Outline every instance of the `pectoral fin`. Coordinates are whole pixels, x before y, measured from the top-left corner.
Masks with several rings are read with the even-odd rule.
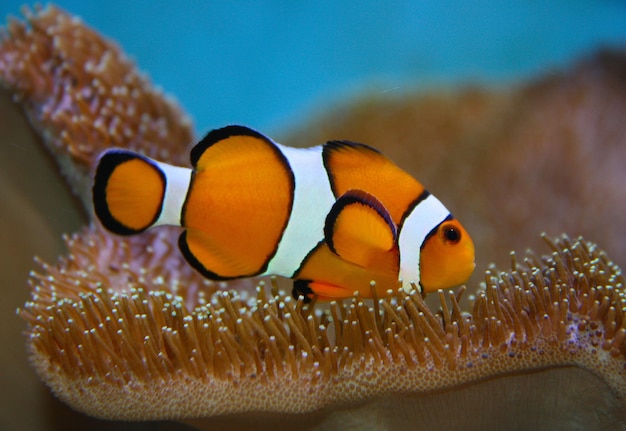
[[[391,250],[395,247],[397,238],[397,229],[388,212],[377,198],[361,190],[350,190],[340,197],[335,203],[327,216],[324,230],[326,242],[330,250],[345,260],[365,268],[370,267],[380,254]]]

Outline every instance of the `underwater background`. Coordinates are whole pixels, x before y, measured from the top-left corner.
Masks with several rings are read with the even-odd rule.
[[[104,0],[88,1],[57,1],[59,6],[79,16],[104,35],[115,40],[159,86],[176,98],[192,117],[199,133],[229,123],[243,123],[268,132],[276,132],[313,114],[323,112],[329,104],[358,94],[365,90],[384,92],[399,96],[408,91],[443,84],[473,82],[505,83],[544,73],[600,46],[626,42],[626,0],[561,0],[546,2],[520,1],[413,1],[393,0],[382,2],[364,0],[357,3],[322,0],[313,2],[299,1],[232,2],[196,1],[181,2]],[[0,16],[19,15],[22,1],[0,1]]]
[[[358,6],[327,1],[214,2],[118,1],[56,1],[60,6],[118,44],[157,85],[174,98],[193,119],[197,135],[229,123],[244,123],[291,145],[315,145],[333,136],[375,144],[383,142],[390,157],[409,168],[467,224],[475,238],[485,238],[475,279],[482,279],[486,265],[500,256],[506,265],[509,250],[520,250],[539,242],[539,232],[581,234],[608,249],[613,257],[624,267],[624,171],[625,55],[594,55],[606,47],[626,47],[626,0],[528,2],[446,1],[360,1]],[[0,397],[0,429],[179,430],[176,424],[104,422],[78,414],[55,399],[37,377],[26,357],[24,323],[14,312],[27,299],[28,287],[25,282],[35,254],[53,263],[59,254],[44,247],[61,247],[60,232],[50,238],[29,227],[30,216],[65,233],[62,223],[83,223],[63,216],[77,210],[60,206],[51,182],[40,192],[53,202],[32,206],[20,189],[21,181],[13,180],[4,190],[14,190],[3,213],[24,224],[3,224],[14,236],[2,236],[11,270],[0,274],[10,298],[2,303],[0,340],[10,348],[0,358],[0,387],[13,388]],[[13,169],[46,178],[30,151],[15,146],[21,157]],[[22,1],[1,0],[0,16],[21,16]],[[3,117],[5,125],[25,124],[23,116]],[[439,151],[431,151],[424,145],[412,145],[417,137]],[[531,167],[554,176],[528,175]],[[461,149],[451,161],[446,155],[457,146]],[[486,91],[472,91],[473,84],[484,84]],[[414,96],[417,89],[425,91],[426,99]],[[577,210],[566,217],[562,215],[571,207]],[[461,87],[459,92],[446,93],[452,87]],[[24,256],[18,263],[17,248]],[[520,92],[508,90],[519,85]]]

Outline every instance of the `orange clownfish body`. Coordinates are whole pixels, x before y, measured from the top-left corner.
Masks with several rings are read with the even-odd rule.
[[[191,150],[192,169],[172,166],[126,150],[114,149],[104,152],[98,162],[93,189],[93,199],[96,215],[107,229],[117,234],[130,235],[161,225],[177,225],[185,228],[179,239],[179,246],[188,263],[208,278],[218,280],[273,274],[294,278],[294,295],[317,296],[322,300],[348,298],[358,291],[365,297],[371,297],[370,282],[375,281],[378,295],[383,296],[390,289],[396,289],[400,280],[404,289],[410,290],[412,282],[425,293],[465,283],[474,270],[474,247],[470,236],[446,208],[417,181],[376,150],[365,145],[344,141],[332,141],[320,146],[302,149],[283,146],[255,131],[241,126],[229,126],[211,132]]]

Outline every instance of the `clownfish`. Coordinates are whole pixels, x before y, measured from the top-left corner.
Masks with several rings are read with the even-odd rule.
[[[307,300],[315,294],[321,301],[352,297],[356,290],[364,297],[372,297],[370,282],[375,282],[376,295],[383,296],[400,286],[408,292],[415,286],[424,293],[465,283],[474,269],[474,245],[468,233],[436,197],[432,195],[415,179],[374,148],[350,141],[330,141],[323,145],[309,148],[294,148],[281,145],[251,128],[234,125],[211,131],[190,152],[192,169],[170,165],[127,150],[111,149],[100,154],[94,174],[93,202],[96,215],[104,227],[116,234],[132,235],[160,225],[176,225],[185,228],[179,238],[179,248],[188,263],[209,279],[222,280],[264,275],[279,275],[294,279],[293,296],[304,295]]]

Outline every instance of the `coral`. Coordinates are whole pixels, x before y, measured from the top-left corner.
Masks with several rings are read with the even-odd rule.
[[[26,22],[11,20],[0,35],[0,85],[8,89],[22,106],[34,128],[38,131],[44,142],[60,163],[72,186],[90,183],[86,178],[94,158],[102,149],[118,146],[132,149],[158,159],[168,160],[175,164],[188,165],[185,148],[193,141],[190,121],[173,100],[166,97],[142,74],[114,43],[103,38],[96,32],[83,24],[80,19],[50,6],[33,12],[25,8]],[[76,190],[85,202],[89,201],[89,189]]]
[[[0,214],[0,287],[2,294],[0,305],[0,344],[10,347],[0,357],[0,386],[13,389],[0,392],[0,429],[19,429],[24,430],[47,429],[44,411],[45,406],[54,404],[48,390],[40,381],[28,363],[23,334],[24,322],[15,315],[16,308],[22,306],[29,296],[25,283],[33,266],[33,258],[35,254],[48,261],[55,261],[58,256],[67,251],[60,235],[64,232],[75,231],[85,224],[86,220],[84,211],[61,178],[55,165],[41,148],[41,144],[17,106],[12,102],[9,94],[0,89]]]
[[[304,145],[321,142],[331,137],[365,142],[382,149],[442,200],[463,223],[474,239],[478,266],[471,284],[477,283],[489,262],[504,266],[509,250],[541,247],[537,233],[544,231],[554,235],[563,232],[576,232],[599,244],[623,267],[626,263],[626,196],[626,172],[623,168],[626,158],[626,53],[623,49],[601,51],[580,61],[570,68],[536,77],[531,81],[498,89],[477,87],[435,92],[369,96],[333,108],[308,124],[295,128],[284,137],[284,141]]]
[[[89,173],[92,156],[107,145],[132,146],[145,153],[160,147],[154,155],[169,154],[172,162],[183,163],[187,158],[185,148],[192,140],[191,125],[185,114],[149,82],[112,42],[106,40],[72,16],[54,7],[26,11],[27,22],[11,21],[6,29],[0,29],[0,175],[3,191],[0,195],[0,205],[3,215],[0,232],[3,241],[0,280],[3,290],[0,337],[4,345],[16,346],[1,358],[0,382],[13,390],[4,392],[0,398],[0,429],[104,429],[117,424],[105,424],[79,415],[52,398],[33,373],[23,348],[23,321],[15,316],[14,310],[28,298],[28,292],[22,288],[32,267],[34,254],[51,261],[66,249],[60,234],[80,229],[88,210]],[[59,164],[70,184],[83,199],[82,204],[70,194],[66,184],[60,181]],[[76,59],[101,66],[88,71]],[[42,142],[53,155],[53,160],[42,149]],[[26,123],[23,112],[27,114],[30,126]],[[135,116],[127,115],[134,109]]]

